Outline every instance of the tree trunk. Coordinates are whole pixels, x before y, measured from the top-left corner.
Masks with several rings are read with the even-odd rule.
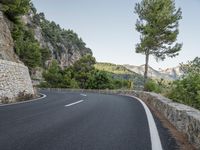
[[[148,70],[149,56],[149,52],[148,50],[145,54],[145,65],[144,78],[144,86],[147,81],[148,75]]]

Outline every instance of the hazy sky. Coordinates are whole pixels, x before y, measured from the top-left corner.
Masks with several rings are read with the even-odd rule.
[[[94,55],[99,62],[109,62],[119,64],[126,64],[139,65],[144,64],[144,55],[135,53],[135,46],[138,41],[139,43],[139,34],[135,30],[135,24],[137,16],[134,12],[134,7],[136,2],[141,0],[32,0],[39,13],[40,12],[44,12],[47,19],[54,21],[59,24],[62,28],[69,29],[73,29],[81,37],[88,47],[92,49]],[[183,44],[182,50],[178,56],[172,59],[169,58],[164,61],[157,63],[154,58],[150,58],[150,65],[156,69],[161,68],[173,67],[177,66],[181,62],[186,62],[189,60],[193,60],[196,56],[200,56],[200,50],[199,46],[200,42],[200,0],[176,0],[176,6],[182,8],[183,18],[180,22],[180,33],[178,37],[178,41]]]

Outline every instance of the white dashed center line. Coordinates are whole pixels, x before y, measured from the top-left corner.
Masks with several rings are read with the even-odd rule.
[[[88,95],[84,94],[79,94],[82,96],[86,97]]]
[[[80,103],[84,101],[85,100],[81,100],[79,101],[65,105],[65,107],[67,107]]]

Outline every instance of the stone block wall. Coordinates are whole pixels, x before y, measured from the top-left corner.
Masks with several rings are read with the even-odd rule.
[[[29,96],[29,97],[34,95],[34,92],[28,69],[27,67],[22,64],[4,60],[0,59],[0,103],[6,100],[6,102],[12,102],[16,101],[19,97],[20,96]]]
[[[197,149],[200,149],[200,111],[191,107],[179,103],[173,102],[173,101],[162,96],[154,93],[142,92],[136,92],[137,97],[138,97],[147,103],[152,107],[158,111],[168,119],[176,128],[178,130],[183,133],[187,135],[189,142],[193,144]]]

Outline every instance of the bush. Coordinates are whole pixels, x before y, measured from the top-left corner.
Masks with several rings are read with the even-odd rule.
[[[144,86],[144,90],[150,92],[162,93],[161,92],[161,86],[153,80],[149,79],[145,84]]]
[[[19,56],[20,60],[24,62],[29,68],[30,69],[40,66],[44,66],[45,61],[50,58],[50,53],[48,49],[41,49],[39,43],[35,40],[33,32],[30,30],[25,28],[24,25],[20,24],[16,25],[16,23],[12,32],[12,36],[14,40],[15,47],[15,51],[18,56]]]
[[[178,102],[189,105],[198,109],[200,109],[200,58],[196,57],[193,61],[188,62],[188,64],[182,64],[182,68],[185,73],[185,76],[180,80],[175,81],[171,86],[171,87],[167,95],[170,98],[177,102]]]
[[[174,101],[189,105],[198,109],[200,109],[200,74],[191,74],[181,80],[175,81],[172,85],[170,90],[167,96],[171,99],[175,100]]]
[[[1,99],[1,103],[6,104],[8,104],[10,102],[8,97],[4,97]]]
[[[48,70],[46,70],[43,74],[43,76],[45,80],[48,83],[42,83],[43,86],[45,86],[49,85],[49,87],[56,88],[62,87],[63,77],[61,73],[61,69],[58,65],[57,61],[55,60],[53,60],[51,65]]]
[[[20,92],[19,92],[17,97],[16,100],[18,102],[22,101],[26,101],[31,99],[35,96],[32,94],[28,94],[24,91]]]
[[[46,87],[55,88],[73,88],[94,89],[112,89],[129,88],[133,85],[130,81],[126,80],[119,80],[113,79],[111,75],[105,71],[101,71],[97,70],[94,68],[95,58],[90,55],[85,55],[72,66],[69,67],[63,70],[60,68],[56,60],[52,61],[52,63],[49,68],[45,72],[44,70],[43,76],[46,82],[42,82],[39,87],[43,87],[48,88]]]
[[[112,81],[110,76],[105,72],[104,71],[94,70],[91,74],[87,84],[87,88],[90,89],[111,89],[112,87]]]
[[[3,4],[3,10],[4,12],[11,21],[17,22],[19,19],[18,17],[21,15],[23,15],[27,13],[30,9],[30,0],[1,0],[1,1]]]

